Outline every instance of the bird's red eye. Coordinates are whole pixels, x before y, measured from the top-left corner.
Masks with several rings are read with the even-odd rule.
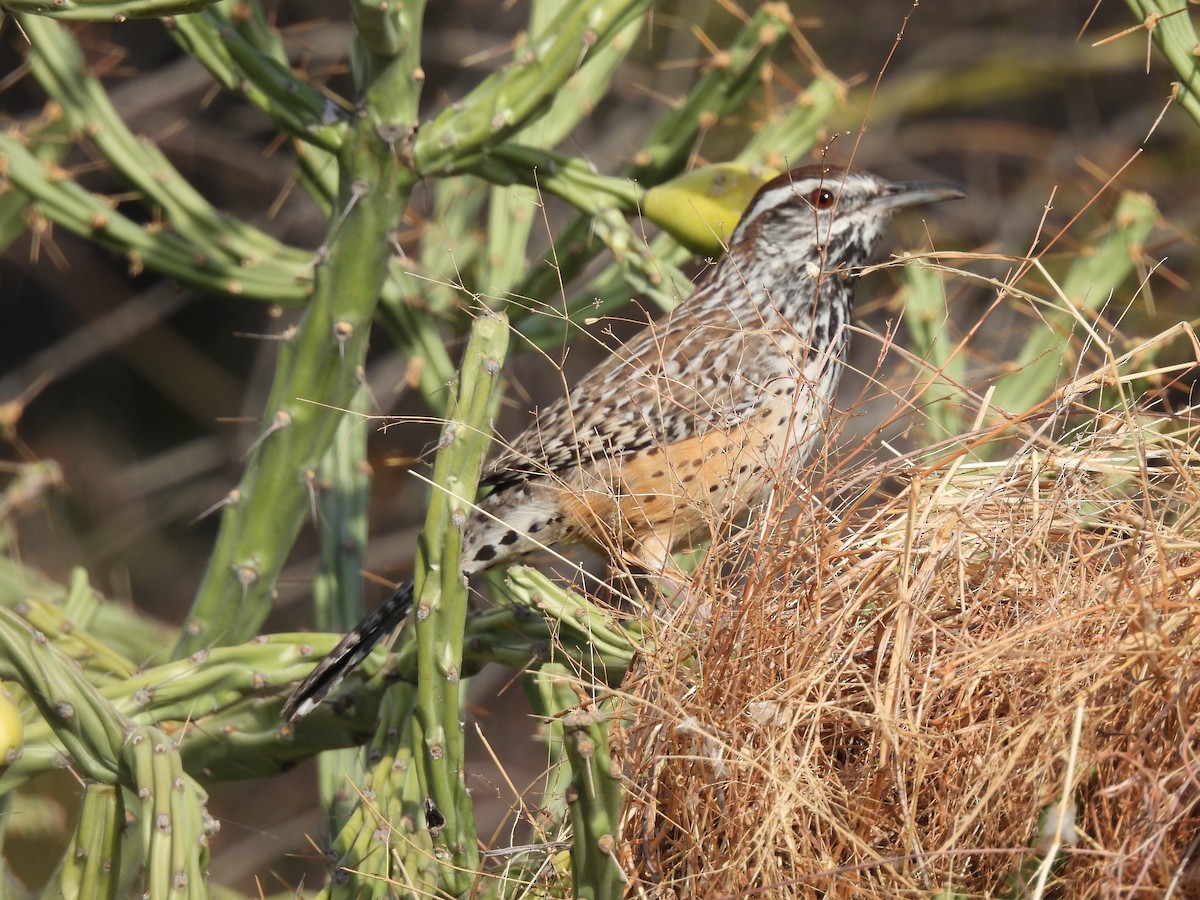
[[[834,205],[836,199],[834,193],[830,190],[826,188],[816,188],[810,194],[808,199],[813,208],[820,210],[829,209]]]

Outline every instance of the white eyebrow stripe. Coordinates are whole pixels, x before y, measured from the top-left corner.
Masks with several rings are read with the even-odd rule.
[[[742,222],[749,222],[767,210],[789,202],[796,194],[799,183],[788,183],[772,189],[761,195],[749,210],[743,215]]]

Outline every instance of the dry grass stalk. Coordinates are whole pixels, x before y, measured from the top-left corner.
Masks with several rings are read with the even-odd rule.
[[[711,559],[746,558],[733,576],[711,576],[692,590],[714,606],[709,624],[672,640],[664,634],[626,683],[631,712],[614,749],[631,778],[623,832],[632,897],[922,897],[947,888],[974,896],[1200,896],[1200,562],[1198,444],[1192,412],[1169,419],[1136,413],[1128,403],[1102,415],[1084,405],[1108,379],[1093,375],[1062,391],[1055,421],[1075,423],[1067,437],[1049,438],[1045,417],[1017,424],[1030,439],[1003,461],[973,462],[955,453],[932,465],[903,459],[878,471],[829,476],[816,492],[839,501],[781,504],[766,528],[713,548]]]

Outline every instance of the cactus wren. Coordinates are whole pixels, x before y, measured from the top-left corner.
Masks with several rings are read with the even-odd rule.
[[[939,183],[894,183],[866,173],[845,173],[812,165],[790,171],[763,185],[745,211],[721,260],[704,274],[691,297],[617,350],[582,379],[568,396],[537,413],[531,426],[485,467],[480,487],[490,490],[464,527],[461,563],[464,576],[507,564],[554,543],[585,544],[630,559],[652,572],[667,568],[672,551],[753,504],[774,482],[799,471],[828,416],[847,346],[856,268],[865,264],[892,212],[898,208],[965,196],[959,189]],[[291,722],[305,716],[406,617],[413,602],[412,583],[405,584],[343,639],[286,701],[281,714]]]

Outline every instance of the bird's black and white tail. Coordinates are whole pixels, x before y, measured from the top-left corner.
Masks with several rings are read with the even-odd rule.
[[[287,722],[295,722],[307,715],[357,667],[377,645],[387,638],[407,616],[413,604],[413,585],[410,581],[398,586],[385,603],[368,616],[353,630],[347,634],[296,689],[282,707],[281,715]]]

